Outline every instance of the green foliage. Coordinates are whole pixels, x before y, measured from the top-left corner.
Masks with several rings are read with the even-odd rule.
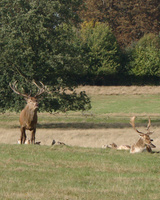
[[[132,56],[131,64],[131,68],[134,75],[139,76],[160,76],[160,37],[156,36],[152,34],[149,34],[140,39],[131,52],[131,58]]]
[[[91,23],[86,23],[82,25],[81,34],[81,36],[82,44],[85,56],[85,64],[87,73],[89,77],[91,77],[90,76],[95,78],[99,77],[103,77],[116,74],[120,71],[121,68],[120,63],[121,65],[121,60],[120,58],[121,52],[115,37],[109,27],[102,23],[97,23],[93,25],[95,26],[91,26]]]
[[[80,94],[81,98],[74,93],[74,98],[70,98],[68,105],[63,103],[66,97],[65,93],[57,95],[61,87],[64,92],[64,88],[68,88],[70,91],[74,91],[73,89],[77,84],[76,79],[82,70],[79,54],[79,48],[71,42],[74,36],[72,26],[79,22],[77,11],[82,2],[81,0],[73,1],[68,0],[64,1],[58,0],[54,1],[40,0],[39,1],[33,0],[25,1],[13,0],[1,0],[1,18],[2,20],[0,36],[2,49],[0,59],[1,63],[0,72],[0,79],[6,82],[0,81],[1,90],[0,97],[1,101],[0,106],[1,111],[5,111],[7,109],[11,109],[17,110],[22,109],[22,103],[20,106],[17,102],[21,99],[17,95],[13,95],[9,87],[8,86],[11,81],[18,80],[20,87],[19,89],[25,88],[23,92],[27,93],[32,89],[35,93],[35,89],[31,83],[32,80],[41,81],[54,93],[50,95],[44,95],[41,104],[42,105],[41,109],[49,111],[58,110],[64,110],[63,106],[67,106],[67,109],[85,109],[85,103],[90,101],[89,100],[84,93]],[[79,103],[79,99],[81,106],[72,106],[71,104]],[[56,94],[57,99],[51,98]],[[83,101],[83,98],[88,100]]]

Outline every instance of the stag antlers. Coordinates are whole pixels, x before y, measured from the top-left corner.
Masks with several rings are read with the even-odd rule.
[[[24,94],[18,91],[17,88],[17,83],[16,85],[17,81],[16,80],[13,84],[9,83],[10,88],[17,94],[24,97],[30,97],[31,95],[31,91],[29,95],[28,94]],[[34,80],[33,83],[38,89],[38,92],[37,93],[34,97],[36,98],[45,92],[45,87],[43,83],[41,81],[40,83],[42,87],[41,87],[38,85],[37,84]]]
[[[130,122],[130,123],[134,130],[140,134],[146,134],[151,135],[153,132],[150,131],[151,121],[150,116],[149,118],[147,128],[147,133],[140,132],[135,126],[135,118],[136,118],[135,116],[131,117]]]
[[[35,98],[39,96],[45,92],[45,88],[44,84],[40,81],[40,83],[42,86],[43,87],[38,86],[36,82],[34,80],[33,83],[39,90],[35,96],[34,95]]]
[[[10,88],[17,94],[24,97],[29,97],[27,96],[29,95],[25,94],[20,93],[17,89],[17,84],[16,86],[17,81],[16,80],[13,84],[9,83]]]

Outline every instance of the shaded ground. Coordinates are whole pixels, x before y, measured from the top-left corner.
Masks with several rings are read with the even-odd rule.
[[[131,145],[139,139],[138,133],[135,132],[129,125],[124,127],[119,124],[115,129],[111,126],[104,126],[100,127],[100,125],[95,126],[85,127],[85,124],[81,123],[81,128],[73,125],[68,128],[63,123],[60,128],[55,125],[51,126],[47,128],[39,126],[37,129],[36,137],[36,141],[41,141],[41,145],[51,145],[53,139],[57,141],[63,142],[68,145],[86,147],[102,147],[102,145],[107,144],[114,142],[118,145],[126,144]],[[97,87],[95,86],[91,87],[88,86],[79,88],[86,91],[88,95],[97,94],[97,95],[104,94],[108,95],[123,94],[156,94],[160,93],[160,86],[149,86],[139,87],[135,86],[125,87],[113,87],[115,86],[107,87]],[[19,128],[7,129],[0,128],[0,143],[16,144],[20,136],[20,132]],[[155,125],[151,127],[154,132],[152,136],[154,143],[157,147],[156,149],[159,150],[160,148],[160,127]],[[138,127],[139,130],[143,131],[146,129],[143,127]],[[30,138],[30,134],[31,133],[27,132],[28,137]]]

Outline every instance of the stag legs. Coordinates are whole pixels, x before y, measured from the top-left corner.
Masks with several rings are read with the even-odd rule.
[[[21,127],[21,137],[20,138],[21,144],[24,144],[26,139],[26,137],[25,128],[23,127]]]
[[[36,129],[33,129],[31,133],[31,144],[35,144],[35,137]]]
[[[21,129],[21,133],[20,140],[21,144],[24,144],[26,140],[26,132],[24,131],[26,131],[25,127],[21,127],[20,131]],[[35,137],[36,129],[33,129],[31,132],[31,144],[35,144]]]
[[[26,131],[25,127],[21,127],[20,131],[21,129],[20,143],[21,144],[25,144],[26,138],[26,132],[24,131]],[[33,129],[31,132],[31,144],[35,144],[35,137],[36,129]]]

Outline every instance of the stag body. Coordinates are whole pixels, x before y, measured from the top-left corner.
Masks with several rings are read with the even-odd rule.
[[[38,87],[39,91],[34,97],[32,97],[29,95],[23,94],[17,91],[16,84],[16,82],[14,82],[12,87],[10,83],[10,85],[11,89],[17,94],[22,96],[25,97],[27,104],[23,110],[21,111],[19,120],[20,122],[20,127],[21,125],[20,131],[21,129],[20,142],[22,144],[24,144],[26,139],[26,130],[30,130],[31,132],[31,144],[35,144],[35,138],[37,122],[38,116],[37,118],[38,101],[37,97],[41,95],[41,94],[45,92],[45,88],[43,84],[42,83],[40,84],[44,87],[40,88],[35,82],[32,83]]]
[[[155,148],[155,146],[150,142],[152,141],[148,135],[142,135],[144,136],[139,136],[141,137],[135,144],[131,146],[130,153],[138,153],[146,151],[151,152],[152,152],[152,149],[150,148]]]
[[[37,99],[33,97],[29,97],[27,100],[27,104],[23,110],[21,111],[19,121],[20,121],[21,131],[21,143],[25,143],[26,137],[26,136],[25,130],[28,130],[32,131],[31,134],[31,142],[32,144],[35,143],[35,137],[37,121],[38,117],[37,116],[37,112],[38,106]]]
[[[134,124],[135,118],[135,116],[131,118],[130,123],[136,132],[138,132],[140,136],[139,140],[137,142],[131,146],[130,153],[139,153],[145,151],[152,152],[152,148],[155,148],[156,146],[152,144],[152,140],[153,141],[150,137],[150,135],[154,132],[150,132],[149,127],[150,129],[151,124],[150,117],[149,120],[147,128],[147,133],[143,133],[139,131],[135,128],[135,122]]]

